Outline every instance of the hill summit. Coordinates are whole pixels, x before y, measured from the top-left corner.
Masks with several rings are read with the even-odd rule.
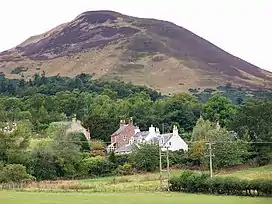
[[[81,14],[70,22],[60,25],[45,33],[31,37],[19,45],[9,50],[0,53],[0,71],[8,77],[19,78],[22,74],[26,78],[32,77],[35,72],[44,72],[48,75],[74,76],[84,72],[92,74],[94,78],[113,79],[117,78],[134,84],[145,85],[165,93],[170,93],[182,91],[192,88],[199,88],[214,87],[228,83],[237,86],[272,89],[272,74],[230,54],[186,29],[169,22],[153,19],[138,18],[111,11],[89,11]]]

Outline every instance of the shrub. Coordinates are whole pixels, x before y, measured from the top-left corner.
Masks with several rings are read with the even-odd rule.
[[[117,169],[117,173],[123,175],[129,175],[133,174],[133,169],[131,164],[130,163],[126,163],[123,165],[119,165]]]
[[[1,172],[0,173],[0,182],[16,182],[18,183],[25,180],[29,179],[33,179],[35,178],[26,173],[26,167],[20,164],[9,164],[2,168]]]
[[[151,172],[156,170],[159,166],[159,150],[157,145],[149,144],[141,144],[139,148],[132,152],[130,160],[133,161],[133,164],[136,169],[140,171],[144,171]]]
[[[102,143],[104,142],[99,140],[95,140],[91,142],[90,146],[91,152],[90,151],[90,156],[94,157],[99,156],[105,156],[106,152],[104,143]]]
[[[116,163],[119,167],[119,165],[124,165],[125,163],[129,163],[129,155],[127,154],[123,154],[119,155],[115,155]]]
[[[250,180],[242,180],[238,178],[230,177],[218,177],[210,178],[209,175],[201,173],[195,173],[191,171],[185,171],[178,177],[174,177],[170,179],[171,188],[169,189],[172,191],[179,191],[195,193],[206,193],[217,194],[236,195],[243,196],[243,195],[266,196],[272,196],[272,182],[269,180],[258,179],[249,181]]]
[[[114,169],[114,164],[105,159],[104,157],[100,156],[95,156],[97,157],[92,157],[84,159],[82,161],[79,168],[82,176],[94,176],[92,177],[100,176],[104,176],[111,175]]]
[[[62,171],[62,168],[61,168],[56,156],[53,151],[52,151],[47,147],[46,147],[41,146],[34,149],[31,154],[29,160],[28,168],[29,172],[39,180],[56,179],[56,178],[61,176],[60,172]]]

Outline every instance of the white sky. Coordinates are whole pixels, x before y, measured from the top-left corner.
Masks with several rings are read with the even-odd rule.
[[[0,0],[0,23],[1,27],[0,38],[0,51],[10,48],[20,43],[29,37],[46,31],[62,23],[70,21],[81,13],[90,10],[113,10],[132,16],[153,18],[170,21],[184,27],[215,44],[225,50],[262,68],[272,71],[272,60],[269,59],[272,57],[272,0],[132,0],[34,0]]]

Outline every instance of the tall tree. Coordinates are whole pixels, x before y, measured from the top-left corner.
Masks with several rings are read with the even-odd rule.
[[[214,168],[219,168],[232,166],[242,164],[248,155],[248,145],[243,141],[237,138],[233,133],[228,131],[224,128],[218,128],[215,123],[209,122],[211,121],[206,121],[201,117],[194,128],[192,135],[192,144],[190,150],[190,154],[194,159],[198,159],[203,165],[208,166],[209,161],[205,156],[208,152],[207,142],[213,142],[213,152],[215,156],[213,160],[213,164]]]
[[[21,122],[15,126],[11,123],[3,125],[10,128],[7,128],[14,131],[8,132],[4,131],[0,131],[0,161],[4,162],[5,163],[20,163],[24,164],[26,162],[27,150],[30,140],[32,132],[31,129],[31,125],[28,123],[23,123]]]
[[[251,146],[252,148],[253,156],[256,157],[258,164],[264,164],[268,163],[272,161],[272,104],[272,100],[263,100],[253,99],[248,101],[239,107],[238,111],[230,125],[229,128],[232,129],[238,133],[238,137],[243,138],[245,133],[248,133],[249,137],[243,139],[246,139],[253,144]]]
[[[219,94],[215,94],[217,95],[212,96],[208,101],[203,107],[202,115],[205,120],[209,120],[213,122],[219,121],[219,122],[222,127],[225,127],[230,121],[230,120],[236,112],[236,107],[230,100],[223,96]]]

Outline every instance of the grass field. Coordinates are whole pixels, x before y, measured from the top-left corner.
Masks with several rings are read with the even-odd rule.
[[[95,190],[99,192],[103,191],[108,192],[114,191],[115,192],[148,191],[156,190],[159,186],[159,173],[155,173],[151,174],[143,174],[127,176],[111,177],[107,177],[95,179],[89,179],[76,181],[81,184],[91,186],[93,186]],[[236,170],[231,172],[227,171],[222,171],[217,173],[216,176],[228,176],[237,177],[243,179],[250,179],[248,180],[259,178],[267,179],[272,180],[272,165],[268,165],[262,167],[252,168],[248,168],[240,170]],[[171,176],[178,175],[181,173],[181,170],[171,171]],[[166,186],[167,182],[164,182],[164,186]],[[166,172],[163,177],[166,178]]]
[[[224,172],[224,171],[219,174],[219,176],[229,176],[238,177],[242,179],[250,179],[248,180],[260,178],[272,180],[272,165],[266,165],[268,166],[264,166],[256,168],[252,168],[244,169],[236,171],[230,173]]]
[[[272,202],[272,198],[260,198],[229,196],[224,196],[189,194],[180,193],[154,192],[158,189],[159,183],[159,173],[154,173],[152,174],[143,174],[126,176],[108,177],[93,179],[62,181],[46,181],[32,184],[21,192],[17,191],[8,191],[4,190],[0,191],[0,204],[68,204],[113,204],[154,204],[175,204],[180,203],[193,204],[197,203],[206,204],[258,204],[267,204]],[[272,180],[272,165],[256,168],[248,168],[241,170],[216,172],[216,176],[233,176],[245,179],[263,178]],[[171,172],[171,175],[179,175],[182,170],[176,170]]]
[[[90,193],[92,194],[84,193],[44,193],[24,192],[4,191],[0,191],[0,203],[7,204],[74,204],[116,204],[178,204],[182,203],[191,204],[201,203],[202,204],[244,204],[267,204],[271,203],[272,199],[266,198],[252,198],[244,197],[222,196],[201,195],[191,194],[160,193],[108,193],[104,194],[100,193]]]
[[[148,174],[141,174],[125,176],[107,177],[100,178],[94,179],[74,180],[62,181],[43,181],[35,184],[35,182],[23,187],[23,190],[36,191],[37,189],[45,191],[80,191],[96,193],[96,192],[113,193],[121,193],[144,192],[155,192],[159,190],[159,173],[150,173]],[[223,171],[217,172],[214,176],[231,176],[240,178],[245,179],[250,179],[261,178],[268,179],[272,181],[272,165],[268,165],[263,167],[253,168],[244,168],[243,170]],[[181,173],[181,170],[171,171],[171,176],[178,175]],[[164,180],[163,184],[165,188],[168,182]],[[168,177],[167,176],[165,171],[164,178]],[[15,188],[11,186],[7,188]],[[0,187],[1,190],[1,184]]]

